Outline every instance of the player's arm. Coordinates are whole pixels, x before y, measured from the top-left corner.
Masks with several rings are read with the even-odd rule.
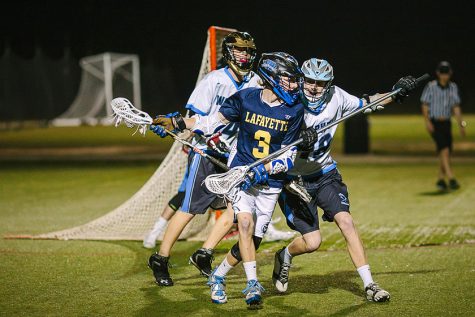
[[[393,86],[392,91],[397,90],[395,89],[400,89],[400,92],[391,98],[385,99],[375,105],[370,107],[363,112],[366,113],[370,113],[377,110],[383,110],[385,105],[389,104],[393,101],[400,103],[402,102],[404,98],[408,96],[408,92],[412,90],[416,87],[416,79],[411,76],[405,76],[398,80],[398,82]],[[378,93],[370,96],[366,94],[362,96],[362,107],[363,107],[372,102],[388,94],[389,93]]]
[[[173,129],[181,131],[188,129],[198,134],[208,136],[214,134],[230,122],[238,122],[240,118],[242,100],[239,95],[235,94],[227,99],[221,107],[219,111],[209,115],[196,114],[189,118],[184,118],[179,114],[160,116],[152,122],[156,125],[159,125],[168,130]]]
[[[273,174],[284,173],[288,171],[293,168],[297,152],[297,148],[298,147],[294,146],[265,165],[266,169],[271,176]],[[299,111],[298,115],[289,123],[289,127],[284,139],[282,143],[282,148],[293,142],[299,138],[300,131],[304,121],[304,112],[302,107],[302,111]]]

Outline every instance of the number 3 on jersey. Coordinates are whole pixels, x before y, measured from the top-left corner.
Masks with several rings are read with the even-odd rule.
[[[257,130],[254,135],[254,139],[259,141],[258,142],[258,147],[253,149],[252,153],[255,158],[259,159],[265,157],[269,155],[269,147],[271,139],[271,134],[267,131],[261,130]]]

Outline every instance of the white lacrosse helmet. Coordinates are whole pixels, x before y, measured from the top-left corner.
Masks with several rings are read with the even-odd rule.
[[[331,85],[334,78],[333,71],[333,67],[329,63],[329,62],[323,59],[312,58],[303,62],[301,69],[304,75],[305,79],[308,79],[316,81],[322,81],[326,83],[321,93],[316,94],[312,94],[307,91],[304,83],[304,88],[301,92],[301,98],[303,103],[309,111],[318,114],[324,109],[326,99],[330,90]]]

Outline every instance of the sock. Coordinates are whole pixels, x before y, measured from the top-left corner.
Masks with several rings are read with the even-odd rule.
[[[154,225],[153,231],[163,231],[163,230],[166,226],[168,222],[169,221],[162,217],[160,217],[156,222]]]
[[[257,276],[256,261],[251,261],[249,262],[243,262],[243,264],[247,279],[247,281],[253,280],[257,280]]]
[[[227,274],[233,267],[234,266],[230,265],[226,258],[225,258],[218,267],[214,273],[214,275],[222,277],[225,277]]]
[[[361,278],[365,287],[370,284],[374,282],[371,274],[369,265],[367,264],[368,265],[364,265],[356,269]]]
[[[286,263],[290,264],[292,260],[292,256],[289,251],[287,246],[284,250],[283,255],[283,261]]]

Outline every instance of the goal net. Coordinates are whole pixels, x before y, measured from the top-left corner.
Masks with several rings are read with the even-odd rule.
[[[136,194],[114,210],[101,217],[86,224],[65,230],[38,235],[33,238],[56,239],[127,240],[142,240],[152,227],[171,197],[176,194],[186,169],[187,156],[182,150],[181,143],[175,142],[172,146],[164,160],[152,176]],[[208,35],[197,82],[210,71],[216,69],[221,56],[221,44],[224,36],[236,30],[212,26],[208,30]],[[205,240],[215,221],[214,213],[207,213],[203,215],[198,215],[190,222],[181,235],[179,239],[200,240]]]
[[[79,63],[82,69],[80,86],[77,95],[70,107],[58,117],[51,121],[52,126],[77,126],[83,124],[93,125],[102,124],[112,124],[110,102],[114,96],[121,96],[133,100],[136,107],[141,109],[139,59],[137,55],[113,53],[104,53],[97,55],[82,58]]]

